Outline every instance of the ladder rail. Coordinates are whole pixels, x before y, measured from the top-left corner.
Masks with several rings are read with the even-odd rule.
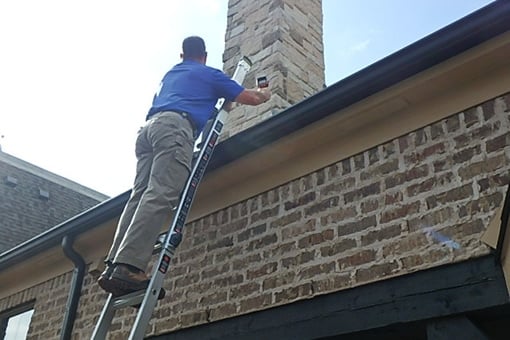
[[[113,294],[109,294],[106,302],[103,308],[97,323],[95,327],[92,335],[91,340],[101,340],[105,339],[112,321],[115,313],[115,310],[112,308],[114,303],[114,299],[112,295]]]

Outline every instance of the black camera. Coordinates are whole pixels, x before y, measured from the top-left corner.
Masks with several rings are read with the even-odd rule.
[[[269,86],[269,83],[266,76],[262,76],[257,78],[257,87],[260,88],[264,88]]]

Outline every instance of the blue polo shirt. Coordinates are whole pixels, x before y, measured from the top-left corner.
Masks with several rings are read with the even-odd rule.
[[[174,66],[163,78],[159,90],[155,95],[147,117],[148,118],[153,114],[163,111],[178,111],[188,113],[194,121],[199,134],[206,123],[211,117],[218,99],[224,98],[228,101],[233,101],[244,89],[241,85],[227,76],[224,72],[191,60],[186,60]]]

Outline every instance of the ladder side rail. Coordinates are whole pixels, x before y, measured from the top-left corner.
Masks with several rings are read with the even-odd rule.
[[[109,329],[115,313],[115,309],[113,308],[114,300],[112,294],[109,294],[106,302],[103,308],[97,323],[95,327],[92,335],[91,340],[103,340],[105,339]]]

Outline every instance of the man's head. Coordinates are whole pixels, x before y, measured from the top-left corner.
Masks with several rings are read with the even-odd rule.
[[[184,60],[193,60],[201,62],[205,64],[206,59],[207,57],[207,53],[205,47],[205,43],[203,39],[197,36],[191,36],[184,39],[182,45],[182,51],[181,58]]]

